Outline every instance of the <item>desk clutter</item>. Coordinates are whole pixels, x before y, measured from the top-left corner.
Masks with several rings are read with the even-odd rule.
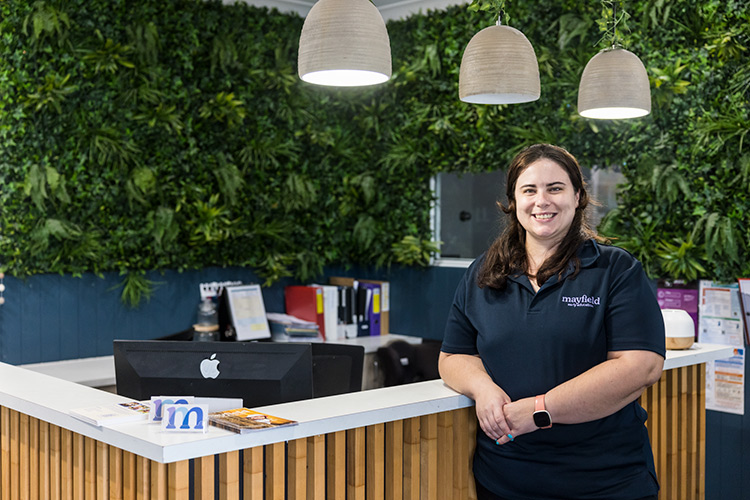
[[[112,342],[117,394],[141,401],[162,394],[185,396],[241,398],[242,406],[250,408],[359,391],[363,388],[365,346],[354,343],[386,340],[389,306],[389,283],[333,277],[328,285],[313,284],[288,286],[284,291],[286,313],[266,312],[260,285],[228,283],[201,289],[201,301],[197,310],[197,321],[191,329],[154,340],[136,340],[116,339]],[[208,411],[197,407],[194,413],[206,416]],[[205,425],[196,423],[194,430],[205,429]],[[183,408],[174,411],[181,414]]]
[[[359,337],[384,335],[389,333],[390,285],[387,281],[360,279],[349,277],[330,277],[327,284],[290,285],[284,288],[284,312],[267,312],[265,306],[260,285],[233,282],[201,284],[201,299],[197,311],[197,321],[190,332],[192,339],[198,341],[231,340],[241,341],[271,339],[278,341],[332,341]]]
[[[299,422],[259,412],[242,406],[242,399],[230,398],[198,398],[191,396],[154,396],[148,401],[133,401],[73,409],[69,411],[70,415],[92,425],[109,427],[138,421],[159,426],[163,432],[207,432],[209,425],[238,433],[242,433],[297,424]]]
[[[303,320],[297,317],[281,313],[267,313],[272,340],[278,342],[322,342],[323,340],[318,324],[316,322]]]
[[[321,339],[328,341],[349,338],[383,335],[389,333],[390,287],[387,281],[366,280],[347,277],[331,277],[328,284],[294,285],[285,287],[284,293],[286,314],[317,325]]]

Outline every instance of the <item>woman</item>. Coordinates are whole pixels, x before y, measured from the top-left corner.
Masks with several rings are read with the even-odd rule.
[[[623,249],[598,244],[586,221],[587,194],[579,165],[570,153],[556,146],[541,144],[526,148],[514,158],[507,172],[508,227],[484,255],[474,262],[458,286],[448,319],[439,361],[440,376],[452,388],[474,399],[479,426],[474,462],[474,474],[479,499],[584,499],[631,500],[656,498],[659,489],[646,428],[646,413],[636,401],[644,389],[656,382],[662,373],[665,349],[664,326],[656,298],[639,262]]]

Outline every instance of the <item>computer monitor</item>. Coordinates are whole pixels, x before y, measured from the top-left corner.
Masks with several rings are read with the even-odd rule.
[[[310,343],[231,342],[142,341],[116,340],[113,343],[117,394],[139,400],[146,400],[153,396],[184,395],[206,397],[229,397],[242,398],[245,407],[254,407],[313,398],[312,351]]]
[[[364,356],[364,347],[359,345],[353,345],[326,343],[312,343],[313,379],[313,393],[315,398],[345,393],[360,391],[362,387]]]

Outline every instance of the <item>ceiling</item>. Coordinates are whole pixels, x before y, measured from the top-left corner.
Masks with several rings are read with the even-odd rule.
[[[471,0],[373,0],[373,2],[378,8],[385,21],[396,19],[404,18],[416,13],[431,10],[443,9],[449,6],[454,5],[469,3]],[[264,7],[275,8],[282,12],[296,12],[304,18],[317,0],[224,0],[225,3],[233,3],[236,1],[243,1],[251,5]]]

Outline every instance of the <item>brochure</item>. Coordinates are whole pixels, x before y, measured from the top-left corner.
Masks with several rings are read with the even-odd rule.
[[[262,413],[243,407],[209,414],[209,421],[211,425],[242,434],[248,432],[285,426],[295,425],[299,422]]]
[[[73,416],[85,422],[98,426],[107,426],[133,422],[147,419],[150,411],[150,404],[136,401],[116,403],[109,405],[103,405],[72,409],[68,412]]]

